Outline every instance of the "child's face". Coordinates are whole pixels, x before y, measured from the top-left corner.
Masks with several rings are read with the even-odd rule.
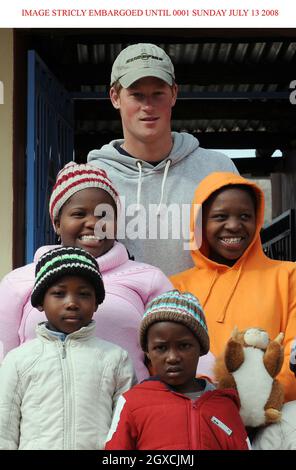
[[[114,201],[110,195],[105,191],[99,188],[87,188],[72,195],[62,208],[58,219],[55,223],[56,231],[61,238],[63,246],[72,246],[82,248],[91,254],[96,258],[101,256],[107,252],[113,247],[116,231],[116,210]],[[101,215],[94,215],[96,209],[103,209],[105,213],[100,212]]]
[[[209,258],[214,261],[231,266],[241,257],[250,244],[254,237],[256,230],[256,217],[254,203],[249,193],[241,189],[235,188],[230,188],[223,191],[217,195],[209,205],[205,207],[203,215],[203,232],[209,246]]]
[[[94,287],[84,278],[76,276],[64,276],[48,288],[45,294],[42,306],[38,307],[39,311],[43,309],[48,320],[50,327],[54,330],[69,334],[80,329],[80,328],[89,324],[97,307]]]
[[[171,386],[177,391],[181,393],[192,392],[196,390],[196,383],[195,379],[197,366],[200,354],[200,346],[198,341],[189,328],[180,323],[168,321],[154,323],[149,327],[147,335],[147,355],[151,361],[154,374],[160,377],[161,380]]]

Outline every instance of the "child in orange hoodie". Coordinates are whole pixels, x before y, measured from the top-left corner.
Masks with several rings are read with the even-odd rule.
[[[202,206],[202,229],[195,222],[199,217],[192,217],[191,228],[195,242],[202,233],[202,242],[200,247],[193,246],[191,254],[196,267],[175,275],[171,279],[175,287],[182,291],[189,291],[198,297],[205,311],[211,343],[211,351],[215,356],[220,355],[235,326],[241,329],[252,327],[259,327],[267,331],[272,339],[282,331],[285,335],[284,342],[285,359],[283,367],[278,377],[279,381],[284,385],[286,401],[296,400],[296,383],[294,375],[289,368],[290,349],[296,330],[296,263],[273,260],[264,255],[260,239],[260,230],[263,224],[264,210],[264,196],[259,187],[241,176],[230,173],[212,173],[202,181],[196,190],[193,202]]]

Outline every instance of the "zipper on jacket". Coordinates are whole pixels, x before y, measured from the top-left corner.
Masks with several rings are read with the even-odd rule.
[[[200,427],[199,420],[199,409],[198,411],[199,406],[198,404],[202,397],[203,396],[199,397],[193,401],[188,397],[175,391],[171,391],[172,393],[177,395],[181,397],[187,401],[187,409],[189,425],[188,434],[189,432],[189,446],[190,450],[200,450],[200,440],[198,436],[197,428]]]
[[[63,341],[62,346],[62,359],[65,359],[66,357],[66,352],[65,341]]]
[[[71,373],[70,369],[71,365],[71,360],[69,356],[71,356],[68,350],[68,356],[66,353],[66,341],[68,345],[70,340],[66,338],[62,343],[61,358],[62,375],[63,385],[62,383],[63,391],[63,395],[64,407],[63,411],[64,417],[64,423],[63,436],[64,450],[69,450],[74,448],[74,440],[75,438],[73,428],[72,392]]]

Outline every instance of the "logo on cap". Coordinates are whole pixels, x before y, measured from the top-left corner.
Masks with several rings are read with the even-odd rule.
[[[142,53],[141,55],[141,59],[144,60],[148,60],[149,59],[149,55],[146,53]]]
[[[140,53],[142,54],[135,57],[131,58],[126,61],[126,65],[127,64],[134,61],[141,59],[141,60],[146,61],[150,58],[160,61],[163,61],[163,58],[159,57],[149,54],[142,52],[144,53]]]

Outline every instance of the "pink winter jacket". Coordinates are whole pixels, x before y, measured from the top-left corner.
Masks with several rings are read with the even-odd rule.
[[[166,276],[157,268],[150,265],[129,260],[126,249],[121,243],[115,242],[114,247],[104,255],[97,259],[104,281],[106,293],[105,300],[93,317],[96,322],[96,335],[103,339],[116,344],[127,350],[134,365],[138,380],[138,382],[150,376],[144,364],[144,355],[138,342],[138,329],[147,303],[158,295],[171,289],[172,285]],[[45,246],[38,249],[34,258],[34,262],[11,272],[5,276],[0,285],[0,349],[2,342],[3,356],[10,350],[31,339],[35,338],[35,328],[38,323],[46,320],[45,314],[32,307],[30,300],[35,274],[35,265],[42,254],[55,246]]]

